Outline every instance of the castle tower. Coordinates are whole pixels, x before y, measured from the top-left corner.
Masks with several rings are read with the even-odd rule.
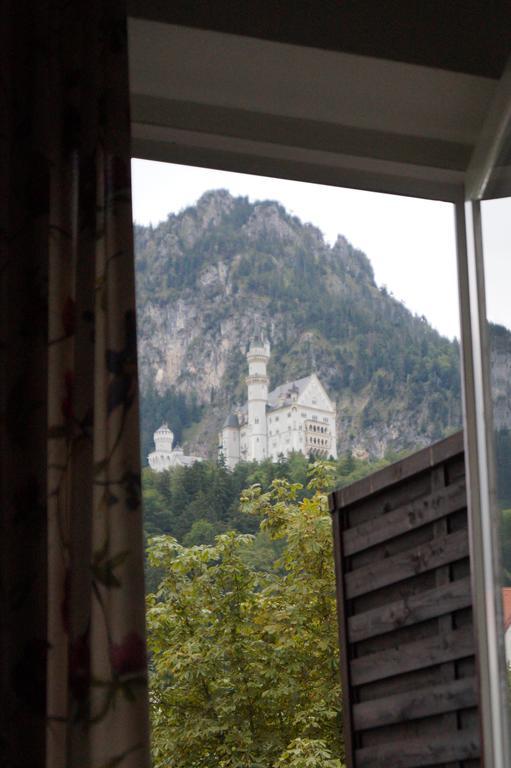
[[[160,428],[155,431],[153,436],[155,447],[154,451],[149,454],[148,459],[149,466],[155,471],[162,471],[168,468],[172,451],[174,436],[167,424],[163,424]]]
[[[248,388],[248,420],[249,434],[248,439],[249,447],[247,459],[252,460],[261,460],[267,457],[268,453],[267,446],[267,419],[266,414],[268,399],[268,391],[269,379],[267,375],[267,365],[270,358],[270,343],[262,338],[261,340],[252,342],[247,355],[249,374],[246,380]]]
[[[167,424],[163,424],[160,428],[155,431],[153,437],[155,445],[155,452],[171,452],[174,439],[174,435]]]
[[[222,431],[220,434],[220,452],[223,456],[227,467],[232,470],[240,461],[240,430],[238,418],[233,412],[225,420]]]

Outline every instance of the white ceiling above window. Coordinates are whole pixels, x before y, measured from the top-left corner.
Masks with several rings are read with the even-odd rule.
[[[381,191],[450,200],[462,199],[465,173],[498,82],[489,78],[409,64],[143,20],[131,18],[129,27],[133,154],[138,157]]]

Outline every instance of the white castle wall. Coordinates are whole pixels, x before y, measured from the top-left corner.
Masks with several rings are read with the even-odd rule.
[[[249,370],[247,381],[248,398],[246,407],[238,410],[236,417],[229,417],[220,436],[220,449],[224,455],[228,467],[232,468],[240,461],[261,460],[268,457],[275,461],[281,456],[296,451],[321,457],[337,457],[336,436],[336,417],[335,408],[315,374],[298,381],[301,391],[295,383],[290,383],[289,388],[279,387],[272,394],[272,408],[267,407],[269,401],[267,367],[270,356],[270,346],[268,342],[251,344],[247,357]],[[237,423],[238,427],[228,426],[229,422]]]

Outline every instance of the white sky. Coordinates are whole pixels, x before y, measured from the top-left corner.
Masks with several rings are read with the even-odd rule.
[[[319,227],[328,242],[333,243],[339,233],[344,235],[353,245],[366,253],[373,266],[378,285],[383,285],[414,313],[425,316],[435,328],[448,337],[459,337],[459,321],[457,291],[454,214],[451,204],[306,183],[141,160],[132,160],[132,177],[134,220],[140,224],[154,224],[192,204],[207,190],[225,188],[235,195],[248,196],[251,201],[270,199],[279,201],[290,213]]]
[[[490,320],[511,329],[511,226],[511,197],[482,201],[482,221],[487,315]]]

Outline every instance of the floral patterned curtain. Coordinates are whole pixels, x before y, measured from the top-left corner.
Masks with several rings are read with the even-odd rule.
[[[0,565],[2,622],[0,763],[4,766],[47,766],[53,768],[142,768],[149,764],[144,615],[142,526],[140,497],[136,343],[131,206],[126,11],[119,0],[14,0],[3,3],[1,28],[0,139],[1,354],[1,404],[2,544],[5,554]]]

